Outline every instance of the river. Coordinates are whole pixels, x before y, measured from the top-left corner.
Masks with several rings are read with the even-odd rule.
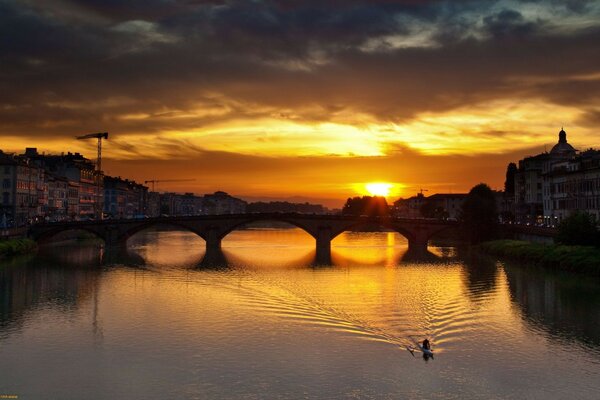
[[[346,232],[333,241],[331,266],[314,266],[314,240],[299,229],[251,229],[232,232],[223,241],[224,262],[220,265],[203,264],[204,242],[192,233],[173,231],[148,231],[131,238],[127,254],[111,254],[96,243],[65,243],[42,248],[39,254],[0,263],[0,395],[16,395],[20,399],[330,399],[340,398],[427,399],[600,399],[600,285],[588,279],[507,264],[489,258],[459,252],[455,248],[430,246],[430,255],[416,258],[408,254],[405,238],[392,232]],[[436,357],[428,360],[405,349],[429,336]]]

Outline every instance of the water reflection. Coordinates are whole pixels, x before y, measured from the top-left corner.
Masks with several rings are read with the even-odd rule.
[[[464,249],[460,249],[458,253],[465,266],[465,286],[467,290],[467,294],[474,300],[485,299],[488,293],[493,293],[498,283],[499,276],[498,261],[486,255],[477,252]]]
[[[111,253],[98,246],[49,247],[35,257],[0,265],[0,393],[16,393],[38,398],[218,398],[426,398],[430,397],[475,398],[593,398],[600,388],[596,378],[600,363],[599,298],[597,285],[499,264],[495,260],[443,246],[431,247],[427,258],[412,258],[403,237],[390,232],[346,232],[333,243],[333,266],[314,268],[314,240],[287,230],[275,231],[246,229],[229,234],[219,258],[209,264],[203,241],[188,232],[146,232],[133,238],[127,253]],[[426,337],[432,341],[436,361],[411,356],[406,347]],[[536,343],[535,352],[523,343]]]
[[[521,311],[528,322],[556,338],[579,341],[587,346],[600,344],[600,285],[596,281],[569,274],[556,273],[533,268],[526,268],[508,265],[504,267],[506,273],[512,301]]]
[[[0,269],[0,327],[3,332],[11,330],[11,325],[20,324],[27,312],[48,306],[61,312],[68,313],[73,312],[83,302],[89,301],[101,276],[101,270],[93,267],[99,265],[98,248],[91,248],[83,246],[79,251],[73,251],[67,255],[65,251],[53,252],[44,251],[37,257],[30,257],[26,259],[17,259],[12,262],[3,263]]]

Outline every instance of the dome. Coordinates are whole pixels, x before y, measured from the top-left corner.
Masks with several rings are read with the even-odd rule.
[[[553,146],[550,152],[551,155],[564,156],[569,156],[574,155],[576,151],[571,145],[567,143],[566,133],[563,128],[559,133],[559,140],[557,144]]]

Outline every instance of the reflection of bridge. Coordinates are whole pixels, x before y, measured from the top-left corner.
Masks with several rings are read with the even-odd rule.
[[[244,214],[174,217],[76,222],[53,223],[30,226],[29,236],[40,243],[50,241],[56,234],[71,230],[84,230],[92,233],[103,240],[107,246],[126,246],[127,239],[142,230],[158,226],[168,226],[190,231],[195,233],[205,240],[207,256],[211,253],[220,253],[222,238],[237,228],[247,224],[259,221],[270,221],[285,222],[300,228],[316,239],[316,259],[327,263],[331,255],[331,240],[344,231],[367,226],[377,226],[397,231],[408,239],[409,250],[419,252],[425,252],[429,238],[448,227],[456,226],[457,222],[426,219],[414,219],[379,217],[354,216],[315,215],[288,213],[258,213],[254,214]]]

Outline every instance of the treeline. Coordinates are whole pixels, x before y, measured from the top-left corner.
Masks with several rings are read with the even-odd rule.
[[[364,196],[360,197],[356,197],[348,198],[342,210],[342,215],[351,215],[386,216],[390,213],[389,207],[385,198],[378,196]]]

